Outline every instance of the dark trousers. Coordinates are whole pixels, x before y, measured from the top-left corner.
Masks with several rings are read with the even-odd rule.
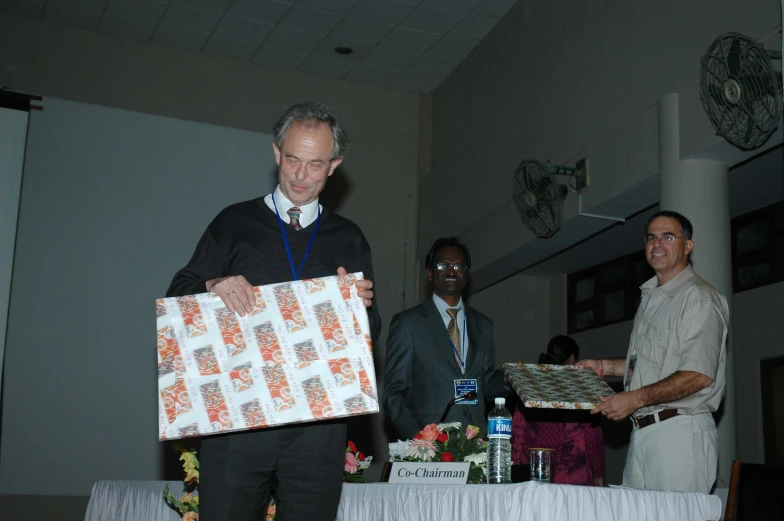
[[[277,501],[277,521],[307,520],[312,521],[335,521],[341,492],[346,441],[346,424],[339,422],[320,422],[202,438],[200,460],[200,521],[263,521],[270,492],[274,490]]]

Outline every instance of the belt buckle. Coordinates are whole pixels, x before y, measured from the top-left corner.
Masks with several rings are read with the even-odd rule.
[[[639,418],[633,417],[631,417],[632,422],[638,429],[642,429],[641,428],[639,424]]]

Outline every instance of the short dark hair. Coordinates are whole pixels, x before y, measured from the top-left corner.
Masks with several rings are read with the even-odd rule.
[[[274,142],[279,150],[282,146],[288,129],[293,125],[299,123],[309,123],[316,124],[323,123],[328,125],[333,135],[333,149],[330,160],[334,160],[346,154],[350,144],[350,138],[333,111],[326,105],[316,102],[301,102],[288,107],[275,123],[272,129]]]
[[[548,342],[547,353],[543,353],[540,357],[539,362],[540,364],[563,365],[571,355],[574,355],[575,359],[579,358],[579,347],[575,340],[566,335],[559,335],[554,337]]]
[[[648,228],[653,221],[654,220],[660,217],[670,218],[676,220],[680,225],[682,232],[682,237],[685,239],[692,239],[693,235],[693,227],[688,218],[678,212],[665,210],[658,212],[648,219],[645,228],[645,233],[648,234]]]
[[[464,253],[467,265],[470,269],[471,261],[470,253],[467,246],[455,237],[444,237],[436,240],[427,254],[426,259],[426,269],[432,269],[433,265],[432,264],[437,253],[440,249],[449,246],[453,246],[461,249]]]

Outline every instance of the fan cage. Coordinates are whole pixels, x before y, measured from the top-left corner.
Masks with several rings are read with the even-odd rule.
[[[752,150],[762,145],[776,129],[781,115],[781,90],[780,83],[766,50],[755,41],[739,33],[727,33],[716,39],[702,58],[701,99],[705,110],[716,132],[735,146],[744,150]]]
[[[542,238],[551,237],[560,229],[562,222],[562,203],[561,190],[551,170],[536,160],[525,160],[515,170],[513,180],[513,199],[522,222],[538,237]]]

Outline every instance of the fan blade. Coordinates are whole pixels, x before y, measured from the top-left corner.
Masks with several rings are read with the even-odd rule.
[[[708,92],[716,105],[722,106],[728,104],[724,96],[723,91],[721,87],[716,85],[708,85]]]
[[[744,137],[744,145],[748,146],[756,123],[753,117],[753,109],[750,103],[746,103],[746,129]]]
[[[732,43],[729,50],[726,58],[727,62],[728,72],[730,76],[738,76],[741,71],[741,55],[740,42],[737,37],[733,37]]]

